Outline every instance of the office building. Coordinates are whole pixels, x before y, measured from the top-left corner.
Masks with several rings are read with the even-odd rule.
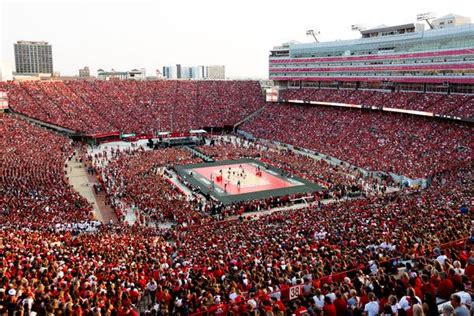
[[[221,79],[225,79],[225,66],[183,66],[180,64],[173,66],[164,66],[162,74],[164,78],[169,79]]]
[[[207,78],[210,79],[225,79],[225,66],[221,65],[212,65],[207,67]]]
[[[14,45],[15,62],[16,68],[16,73],[21,74],[36,74],[40,73],[49,74],[53,74],[52,46],[48,42],[40,41],[18,41]]]
[[[89,67],[85,66],[84,68],[80,69],[79,70],[79,77],[90,77],[90,72]]]

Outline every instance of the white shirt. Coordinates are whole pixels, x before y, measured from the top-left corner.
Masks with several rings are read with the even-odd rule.
[[[324,306],[324,296],[322,295],[319,296],[319,298],[317,295],[313,296],[313,300],[315,304],[318,308],[322,310]]]
[[[435,259],[442,264],[443,266],[445,262],[445,261],[447,258],[447,256],[445,255],[440,255]]]
[[[398,314],[398,309],[400,308],[398,303],[397,303],[393,305],[391,305],[391,309],[393,314],[396,315]]]
[[[234,292],[230,294],[229,297],[231,301],[233,301],[238,297],[237,293]]]
[[[257,308],[257,301],[256,303],[255,299],[252,298],[248,300],[247,303],[251,306],[252,306],[253,309]]]
[[[472,299],[470,294],[464,291],[460,291],[460,292],[453,293],[461,298],[461,304],[465,304],[471,306],[472,304]]]
[[[364,312],[367,312],[368,316],[377,316],[379,312],[379,303],[375,301],[370,301],[365,305]]]
[[[411,306],[409,302],[408,301],[408,296],[404,296],[400,299],[399,304],[400,309],[409,310]],[[419,303],[420,304],[422,303],[421,299],[417,296],[415,296],[418,302],[410,302],[413,304]]]
[[[156,291],[157,289],[157,283],[155,282],[149,282],[147,285],[147,290],[152,291]]]
[[[331,292],[331,293],[326,294],[326,296],[330,298],[332,304],[334,302],[336,298],[336,294]]]

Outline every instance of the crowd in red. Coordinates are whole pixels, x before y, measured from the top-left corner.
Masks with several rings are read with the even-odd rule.
[[[28,231],[13,228],[0,230],[0,250],[3,256],[0,278],[0,304],[8,311],[19,310],[58,315],[136,315],[135,307],[142,301],[150,303],[147,312],[163,315],[200,313],[254,315],[258,312],[273,315],[313,313],[317,315],[346,315],[351,308],[360,313],[371,299],[383,307],[391,295],[400,302],[395,308],[411,310],[419,296],[428,311],[438,308],[432,301],[434,296],[447,298],[456,291],[470,286],[474,279],[474,256],[467,250],[462,252],[454,248],[438,249],[441,244],[468,236],[471,222],[469,216],[460,213],[458,208],[469,203],[471,196],[469,183],[472,178],[472,163],[466,163],[458,168],[436,175],[427,190],[414,190],[294,211],[282,211],[249,219],[210,223],[204,225],[165,231],[148,228],[119,226],[103,227],[97,232],[75,236],[43,229]],[[176,205],[176,212],[180,210],[179,199],[155,177],[163,165],[193,162],[192,157],[180,150],[168,149],[159,151],[120,153],[115,155],[106,172],[122,182],[133,185],[134,178],[154,180],[129,196],[135,203],[145,203],[152,199],[161,208]],[[403,268],[406,272],[399,277],[392,276],[398,262],[390,259],[396,257],[415,262]],[[302,285],[302,296],[289,302],[289,287]],[[416,300],[405,306],[404,299],[407,294]],[[354,268],[357,273],[343,273]],[[163,194],[152,195],[156,189]]]
[[[266,108],[261,114],[243,125],[242,129],[255,137],[278,141],[313,150],[332,156],[368,170],[391,172],[404,175],[412,179],[421,178],[449,169],[470,158],[472,154],[471,150],[473,129],[468,124],[452,123],[408,115],[394,114],[319,106],[275,104]]]
[[[303,88],[301,89],[288,89],[281,92],[280,98],[283,100],[297,100],[327,102],[352,104],[381,107],[394,108],[423,111],[439,114],[472,118],[474,117],[474,96],[466,94],[452,94],[426,93],[402,91],[393,92],[371,91],[373,90],[325,89]]]
[[[364,177],[356,168],[339,165],[332,165],[323,159],[319,160],[300,153],[296,153],[288,149],[278,148],[271,148],[266,145],[252,142],[245,142],[241,139],[237,138],[233,140],[229,139],[216,140],[214,145],[208,146],[200,146],[199,150],[209,156],[217,160],[230,160],[244,158],[254,158],[273,166],[291,175],[295,175],[321,185],[335,196],[344,196],[344,192],[355,191],[365,191],[378,182],[381,185],[387,185],[387,183],[383,183],[375,178]]]
[[[471,126],[400,115],[304,106],[273,105],[243,127],[255,136],[284,142],[326,153],[369,169],[391,171],[413,177],[432,176],[428,189],[405,189],[399,192],[326,205],[220,222],[211,222],[193,200],[186,200],[162,176],[164,166],[198,162],[190,153],[180,149],[116,152],[107,167],[97,168],[110,199],[121,199],[146,211],[147,216],[197,224],[165,230],[124,225],[104,226],[97,231],[75,235],[71,232],[54,230],[54,225],[91,220],[91,206],[69,187],[63,170],[73,151],[70,142],[65,138],[6,115],[0,117],[0,314],[75,315],[134,315],[141,302],[151,303],[146,314],[185,315],[196,313],[218,315],[300,315],[355,316],[378,307],[377,314],[386,308],[409,315],[420,307],[429,315],[438,314],[434,296],[448,300],[453,293],[471,289],[474,281],[474,255],[469,248],[441,247],[444,243],[467,238],[471,227],[471,217],[460,212],[460,208],[471,205],[472,193]],[[177,118],[194,97],[201,98],[204,109],[192,106],[192,114],[173,123],[183,127],[193,122],[189,117],[201,117],[201,123],[220,121],[227,125],[226,108],[217,114],[206,108],[224,96],[219,83],[210,82],[206,88],[195,82],[179,83],[171,81],[165,83],[105,82],[34,83],[8,84],[15,110],[52,123],[90,132],[127,128],[149,129],[155,110],[171,111],[165,98],[175,96]],[[298,171],[305,177],[333,184],[351,180],[350,176],[331,174],[344,171],[286,152],[275,152],[261,148],[219,144],[214,148],[199,148],[219,159],[249,156],[264,160],[290,172]],[[450,301],[453,308],[473,304],[468,293]],[[302,295],[289,302],[289,288],[301,284]],[[130,107],[134,106],[150,109],[140,117]],[[394,275],[401,261],[410,260],[402,269],[405,273]],[[157,89],[159,83],[170,87]]]
[[[438,177],[429,190],[412,192],[408,195],[393,195],[361,201],[354,201],[317,208],[308,208],[301,211],[279,212],[242,222],[219,223],[214,226],[180,233],[178,245],[183,249],[178,254],[184,258],[191,258],[191,266],[198,267],[206,293],[211,289],[212,297],[228,297],[232,303],[240,303],[245,292],[258,302],[255,306],[247,301],[248,305],[237,307],[264,310],[269,303],[273,310],[275,303],[270,303],[269,293],[278,292],[279,297],[290,286],[304,283],[308,300],[302,303],[305,308],[314,307],[314,298],[321,289],[326,296],[330,291],[339,292],[344,299],[348,299],[353,280],[341,282],[346,274],[340,275],[335,279],[326,277],[336,272],[365,268],[368,263],[377,267],[379,263],[400,255],[433,257],[432,250],[436,245],[463,237],[469,232],[470,218],[460,214],[458,207],[469,200],[469,190],[466,186],[471,175],[468,168]],[[427,274],[436,295],[446,297],[455,291],[453,286],[446,293],[436,290],[442,271],[449,271],[450,265],[435,265],[435,269],[429,268],[422,274]],[[388,293],[378,293],[378,299],[382,300],[388,294],[395,294],[390,282],[378,273],[371,281],[377,280],[378,285],[387,287]],[[367,295],[365,284],[354,293],[358,296]],[[448,203],[439,195],[457,197]],[[453,251],[446,254],[453,259],[458,259],[458,254]],[[207,308],[217,308],[211,302]],[[330,288],[324,288],[323,284],[330,284]],[[474,280],[471,272],[469,281]],[[410,286],[406,282],[405,289]],[[413,269],[420,275],[420,271]]]
[[[73,152],[69,140],[63,137],[33,126],[24,121],[0,114],[0,225],[16,224],[27,228],[46,226],[51,226],[58,224],[75,223],[92,219],[91,213],[92,209],[90,205],[68,185],[65,175],[65,164]]]
[[[301,211],[278,212],[241,221],[212,222],[187,228],[181,225],[172,235],[176,246],[172,254],[173,260],[166,265],[173,268],[155,281],[160,289],[171,295],[168,301],[160,295],[155,296],[165,311],[227,313],[251,314],[258,310],[267,312],[279,308],[293,311],[307,309],[323,310],[334,303],[333,299],[317,306],[315,297],[321,290],[326,295],[339,293],[345,301],[354,295],[363,301],[356,307],[363,310],[369,291],[366,283],[355,286],[358,278],[365,278],[360,272],[354,279],[344,279],[345,273],[332,278],[326,276],[354,269],[365,269],[370,262],[371,270],[380,268],[380,263],[399,256],[411,258],[422,256],[434,257],[433,249],[441,244],[465,237],[470,229],[470,218],[460,213],[460,207],[469,203],[470,196],[468,183],[473,176],[469,162],[462,167],[439,174],[433,178],[430,188],[426,190],[415,190],[318,207],[308,207]],[[183,164],[183,153],[160,150],[146,153],[139,151],[132,155],[118,156],[112,163],[113,178],[127,183],[135,177],[121,176],[132,171],[144,190],[138,201],[156,201],[153,192],[162,189],[159,178],[145,184],[143,176],[159,175],[158,167],[173,164],[173,159]],[[453,250],[446,253],[450,259],[424,261],[418,266],[409,268],[410,275],[425,275],[433,296],[448,297],[458,288],[453,285],[444,287],[445,274],[456,268],[451,264],[454,259],[463,260],[461,265],[469,267],[468,261],[469,253],[460,254]],[[260,159],[267,155],[281,164],[300,160],[289,153],[271,154],[269,150],[253,147],[247,148],[240,146],[218,142],[214,147],[198,147],[204,152],[217,158],[230,159],[253,156]],[[377,292],[378,302],[386,302],[389,295],[397,295],[401,300],[410,287],[421,287],[413,277],[403,275],[399,281],[380,272],[365,281],[380,286],[391,286],[386,290]],[[288,298],[289,287],[302,284],[306,294],[300,299],[288,304],[280,303],[280,299]],[[470,274],[455,286],[470,285],[474,275]],[[186,218],[177,202],[176,212]],[[461,279],[461,272],[455,274],[450,279]],[[424,293],[420,297],[425,303],[427,299]],[[147,165],[143,169],[139,161]],[[141,294],[147,286],[141,286]],[[445,256],[436,252],[436,256]],[[288,160],[281,157],[288,155]]]
[[[102,168],[96,167],[97,171],[101,176],[106,190],[107,196],[113,207],[117,209],[117,213],[125,215],[124,209],[128,207],[140,210],[138,218],[140,223],[145,223],[149,221],[155,222],[172,221],[178,224],[191,222],[200,223],[207,216],[198,212],[195,200],[186,198],[173,184],[169,182],[164,174],[164,168],[172,165],[202,162],[201,159],[193,158],[191,152],[180,149],[164,149],[157,151],[146,151],[139,148],[134,151],[117,152],[107,166]]]
[[[8,91],[9,105],[13,110],[39,120],[78,131],[89,133],[101,133],[113,131],[143,133],[155,131],[187,131],[191,129],[206,127],[221,127],[234,124],[263,106],[264,102],[259,83],[255,81],[150,81],[143,82],[129,81],[109,82],[95,81],[13,82],[0,84],[0,89]]]
[[[175,165],[202,162],[198,159],[192,157],[190,152],[178,149],[169,149],[146,151],[139,147],[135,150],[113,151],[111,155],[106,152],[88,156],[87,160],[95,167],[106,189],[108,199],[120,218],[124,219],[126,213],[125,209],[137,209],[139,223],[171,221],[179,225],[190,226],[204,223],[217,219],[253,211],[268,210],[274,207],[292,204],[291,201],[302,195],[284,196],[232,204],[225,206],[211,199],[205,203],[195,196],[186,198],[170,181],[165,169]],[[387,184],[376,178],[364,177],[356,170],[341,165],[333,166],[322,160],[318,160],[282,149],[271,149],[258,144],[251,143],[245,146],[242,139],[236,138],[234,143],[218,140],[211,146],[205,145],[197,148],[202,152],[218,160],[224,160],[246,158],[254,158],[273,166],[291,175],[297,175],[322,185],[326,190],[307,197],[311,199],[340,198],[348,194],[359,195],[363,192],[370,194],[382,192],[381,188]],[[112,161],[102,167],[107,160]],[[193,192],[191,185],[186,183]]]

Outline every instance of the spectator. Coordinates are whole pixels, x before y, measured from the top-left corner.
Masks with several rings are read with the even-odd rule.
[[[375,294],[371,292],[371,293],[368,294],[369,302],[365,305],[364,310],[364,315],[371,316],[377,316],[379,313],[379,304],[377,301]]]
[[[453,314],[456,316],[466,316],[470,315],[469,309],[463,304],[461,303],[461,299],[458,295],[454,294],[450,296],[450,302],[454,309]]]

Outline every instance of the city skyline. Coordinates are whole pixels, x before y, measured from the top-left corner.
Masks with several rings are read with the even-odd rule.
[[[416,21],[416,14],[431,11],[440,16],[452,13],[474,18],[474,5],[469,1],[457,1],[455,6],[445,3],[397,1],[397,7],[391,8],[375,6],[368,1],[318,4],[314,1],[300,1],[297,5],[277,0],[271,1],[254,2],[246,1],[222,3],[209,0],[196,2],[186,1],[165,2],[161,1],[120,1],[116,3],[109,0],[77,2],[73,1],[6,1],[0,5],[1,15],[1,60],[14,64],[13,45],[17,40],[38,41],[48,41],[53,47],[54,70],[64,75],[77,75],[79,69],[85,65],[89,66],[92,75],[96,75],[97,69],[119,69],[146,68],[147,73],[153,73],[164,65],[182,64],[197,65],[225,65],[227,78],[268,78],[268,53],[273,46],[293,40],[304,42],[313,41],[304,33],[309,29],[318,29],[321,33],[317,39],[324,41],[359,37],[358,33],[351,30],[351,24],[363,24],[371,28],[382,24],[391,25]]]

